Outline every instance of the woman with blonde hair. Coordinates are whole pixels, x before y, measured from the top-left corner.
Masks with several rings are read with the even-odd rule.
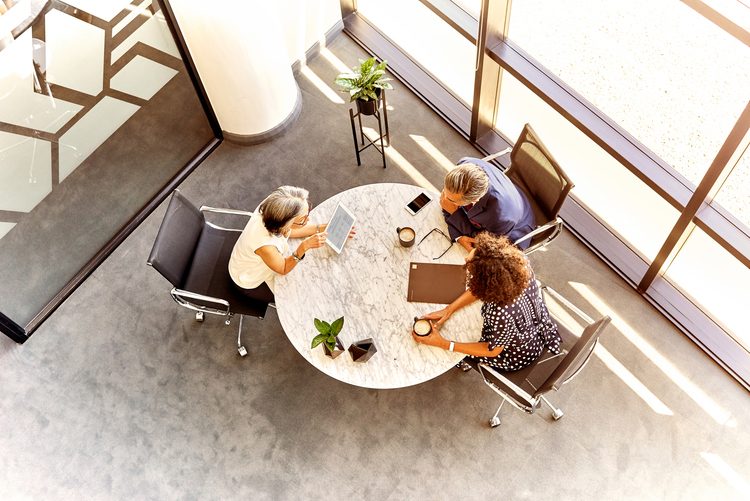
[[[545,348],[554,353],[559,353],[561,340],[557,327],[551,319],[526,256],[505,237],[498,237],[484,231],[477,236],[474,249],[466,257],[467,291],[445,308],[428,314],[423,317],[434,322],[432,332],[427,336],[421,337],[414,334],[414,339],[418,342],[469,355],[468,360],[474,367],[478,361],[504,371],[515,371],[527,366],[539,358]],[[472,303],[477,300],[484,302],[481,309],[483,325],[480,341],[472,343],[453,342],[442,337],[439,329],[455,311]]]

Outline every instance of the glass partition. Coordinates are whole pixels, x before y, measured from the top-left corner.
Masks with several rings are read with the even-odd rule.
[[[210,143],[217,140],[166,21],[156,2],[119,0],[18,1],[0,15],[0,70],[0,277],[0,312],[20,326],[29,326],[50,303],[135,216]],[[42,5],[25,27],[16,24],[14,9],[25,9]]]

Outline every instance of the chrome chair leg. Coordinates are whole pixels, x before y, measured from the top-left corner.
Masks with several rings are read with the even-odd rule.
[[[548,400],[544,396],[540,396],[541,400],[548,406],[549,406],[552,411],[552,416],[555,421],[559,420],[560,419],[564,416],[564,412],[560,409],[556,407]]]
[[[493,428],[498,426],[502,423],[501,422],[499,415],[500,411],[505,403],[505,399],[502,399],[500,406],[497,409],[495,413],[491,419],[489,421],[490,426]]]
[[[202,311],[198,311],[200,312],[196,312],[195,317],[196,321],[201,322],[205,321],[204,320],[204,312]]]
[[[246,349],[242,344],[241,338],[242,332],[242,327],[243,323],[244,315],[240,315],[240,316],[237,341],[238,350],[239,354],[243,357],[247,355],[247,351]]]

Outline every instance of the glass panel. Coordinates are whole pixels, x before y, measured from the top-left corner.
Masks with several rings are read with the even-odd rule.
[[[513,142],[518,137],[525,123],[530,123],[553,155],[575,184],[572,194],[594,214],[649,263],[653,259],[679,216],[677,211],[640,180],[554,110],[509,74],[505,72],[502,78],[502,85],[497,116],[496,128]]]
[[[739,26],[745,30],[750,32],[750,4],[745,0],[701,0],[701,2]]]
[[[747,227],[750,228],[750,150],[746,150],[719,191],[714,200],[727,209]]]
[[[657,2],[638,0],[627,2],[526,0],[513,3],[509,33],[511,39],[693,183],[698,184],[750,97],[750,48],[681,2],[675,1]],[[737,6],[738,10],[747,10],[747,6]]]
[[[434,76],[441,84],[469,107],[473,101],[473,83],[476,54],[475,45],[468,41],[434,13],[417,0],[358,0],[358,13],[364,16],[423,68]]]
[[[466,12],[476,19],[479,19],[480,15],[481,7],[482,0],[454,0],[452,2],[461,8]]]
[[[162,14],[151,1],[132,3],[128,0],[68,0],[65,4],[56,1],[0,43],[0,278],[0,305],[3,313],[20,325],[26,325],[132,217],[214,137],[212,131]]]
[[[666,272],[665,278],[678,288],[747,350],[750,351],[750,330],[747,326],[747,312],[748,284],[750,284],[750,270],[726,251],[699,228],[695,228]]]

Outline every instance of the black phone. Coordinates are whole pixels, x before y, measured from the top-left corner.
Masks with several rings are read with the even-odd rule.
[[[420,210],[432,200],[427,194],[422,193],[407,204],[406,208],[412,215],[416,215]]]

